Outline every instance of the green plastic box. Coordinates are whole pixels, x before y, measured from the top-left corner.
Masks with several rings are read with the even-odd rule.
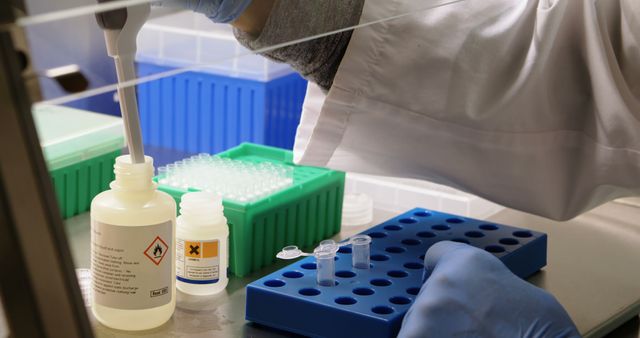
[[[42,149],[54,186],[63,219],[88,211],[92,199],[99,193],[107,189],[110,183],[114,178],[113,167],[116,157],[120,155],[124,144],[123,124],[121,118],[79,110],[61,106],[47,105],[34,105],[32,112]]]
[[[291,186],[259,200],[245,203],[223,199],[224,212],[230,228],[230,271],[237,276],[243,276],[275,262],[275,255],[286,245],[296,245],[303,248],[309,247],[324,239],[340,232],[345,173],[322,168],[293,165],[293,152],[286,150],[247,143],[239,145],[216,156],[257,163],[268,161],[293,167],[293,182]],[[168,193],[179,203],[182,195],[188,191],[160,185],[159,189]]]

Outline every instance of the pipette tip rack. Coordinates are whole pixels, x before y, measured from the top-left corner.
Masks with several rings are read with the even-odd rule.
[[[225,199],[240,202],[252,202],[270,195],[293,185],[293,167],[278,163],[268,162],[257,163],[218,157],[207,154],[199,154],[183,160],[158,168],[158,183],[177,189],[190,189],[214,193]]]
[[[214,156],[200,155],[185,161],[181,166],[174,162],[173,167],[166,166],[156,179],[159,184],[159,190],[169,193],[179,203],[183,194],[190,191],[209,191],[223,195],[224,214],[228,221],[230,232],[230,272],[240,277],[274,263],[278,252],[284,245],[295,245],[305,248],[316,244],[321,240],[331,236],[340,231],[340,225],[345,173],[322,168],[293,165],[293,152],[283,149],[246,143]],[[255,175],[259,180],[251,179]]]
[[[443,240],[451,240],[466,243],[485,250],[495,255],[517,276],[525,278],[533,274],[546,265],[547,236],[543,233],[442,213],[416,208],[363,232],[371,237],[371,269],[356,269],[352,267],[350,246],[341,247],[336,256],[336,286],[318,286],[316,279],[315,257],[307,257],[247,285],[246,319],[263,325],[312,337],[394,337],[399,331],[402,319],[417,295],[422,284],[424,254],[431,245]]]

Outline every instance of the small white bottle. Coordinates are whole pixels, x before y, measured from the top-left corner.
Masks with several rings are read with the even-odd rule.
[[[169,195],[156,189],[156,185],[152,180],[154,170],[152,157],[145,157],[145,163],[133,164],[129,155],[124,155],[117,158],[114,166],[115,179],[110,185],[110,190],[101,193],[94,198],[91,205],[91,228],[92,310],[96,319],[105,326],[122,330],[145,330],[157,327],[168,321],[174,312],[176,303],[175,286],[175,225],[176,203]]]
[[[204,192],[193,192],[182,195],[180,206],[181,215],[177,218],[176,270],[177,288],[182,292],[193,295],[212,295],[224,290],[228,283],[227,269],[228,265],[228,243],[229,231],[226,218],[223,213],[222,198],[216,194]]]

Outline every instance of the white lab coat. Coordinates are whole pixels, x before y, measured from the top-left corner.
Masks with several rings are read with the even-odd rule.
[[[355,30],[331,90],[325,94],[315,85],[309,86],[294,149],[295,160],[299,163],[366,173],[424,179],[453,186],[510,207],[556,219],[568,219],[611,199],[640,193],[640,0],[473,0],[427,11],[419,10],[439,2],[418,0],[366,0],[361,23],[411,12],[416,14]]]

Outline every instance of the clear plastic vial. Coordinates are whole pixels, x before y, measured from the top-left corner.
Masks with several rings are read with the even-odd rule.
[[[367,235],[357,235],[352,237],[350,241],[352,245],[352,267],[359,269],[370,269],[370,249],[371,237]]]
[[[121,330],[145,330],[157,327],[169,320],[175,309],[175,233],[176,203],[169,195],[156,189],[156,184],[152,181],[153,171],[153,159],[145,156],[145,163],[133,164],[129,155],[124,155],[117,158],[114,167],[115,179],[110,185],[110,190],[101,193],[94,198],[91,205],[91,228],[92,310],[96,319],[105,326]]]
[[[181,215],[177,220],[176,272],[177,288],[182,292],[193,295],[211,295],[223,291],[228,283],[227,269],[228,265],[228,243],[229,231],[226,218],[223,213],[222,198],[214,193],[202,192],[193,192],[182,195],[180,206]]]
[[[332,240],[321,241],[319,246],[314,251],[314,255],[316,259],[317,284],[320,286],[326,286],[333,287],[335,284],[335,258],[338,247],[334,244]]]

